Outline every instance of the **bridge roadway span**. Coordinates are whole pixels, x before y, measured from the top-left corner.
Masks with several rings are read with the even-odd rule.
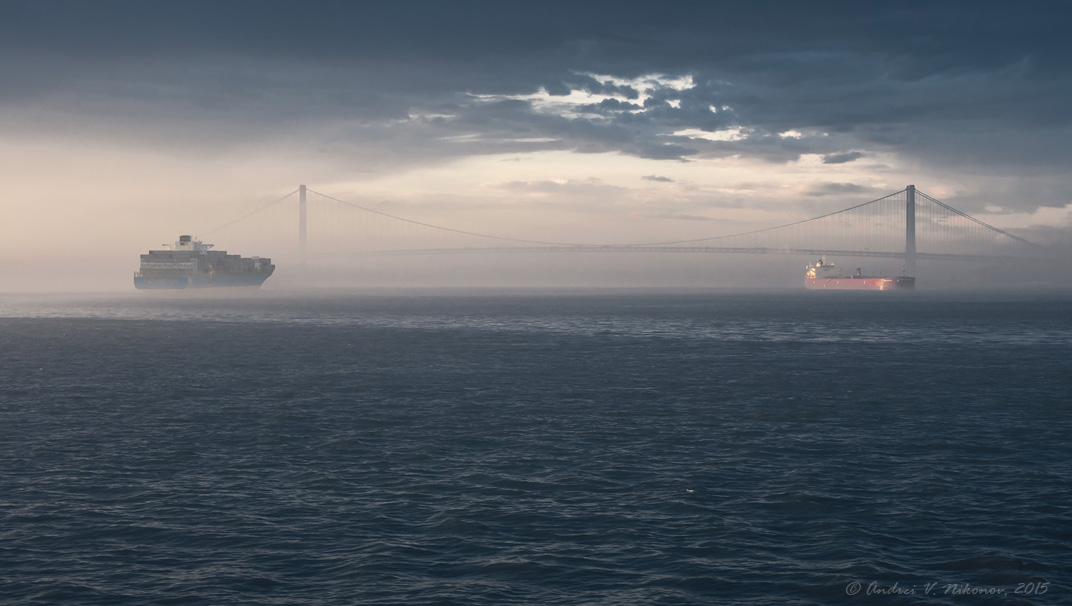
[[[905,258],[905,251],[870,251],[815,249],[807,248],[671,246],[603,245],[579,246],[490,247],[476,247],[356,251],[337,253],[324,253],[316,256],[408,255],[530,253],[711,253],[734,254],[772,254],[843,257]],[[960,260],[964,261],[1005,260],[1014,260],[1009,256],[932,253],[920,252],[916,254],[918,259],[933,260]]]

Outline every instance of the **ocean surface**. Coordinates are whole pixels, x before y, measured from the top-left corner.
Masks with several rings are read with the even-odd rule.
[[[0,604],[1072,604],[1072,295],[1021,294],[449,291],[361,293],[327,292],[307,294],[262,292],[234,299],[145,295],[0,296]]]

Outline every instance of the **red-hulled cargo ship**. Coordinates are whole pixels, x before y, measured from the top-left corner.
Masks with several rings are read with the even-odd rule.
[[[855,290],[907,290],[914,289],[915,283],[915,277],[903,275],[899,276],[885,276],[863,275],[861,268],[857,268],[853,275],[843,275],[833,262],[828,262],[824,256],[812,264],[808,264],[805,280],[806,289]]]

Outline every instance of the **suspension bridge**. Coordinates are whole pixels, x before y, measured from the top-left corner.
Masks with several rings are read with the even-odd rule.
[[[426,255],[534,253],[642,253],[773,254],[807,256],[902,258],[905,272],[914,276],[918,261],[993,261],[1048,257],[1046,248],[947,205],[910,185],[900,191],[836,211],[768,227],[733,233],[658,241],[612,244],[530,239],[467,230],[396,215],[300,186],[294,191],[205,233],[227,236],[229,230],[256,223],[253,233],[263,238],[294,242],[301,258],[358,255]]]

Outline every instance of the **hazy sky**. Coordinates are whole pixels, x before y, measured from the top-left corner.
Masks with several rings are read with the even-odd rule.
[[[1072,206],[1072,111],[1072,10],[1065,2],[531,2],[5,1],[0,1],[0,91],[1,270],[12,271],[22,260],[95,247],[117,259],[173,238],[176,230],[208,229],[305,183],[317,190],[416,219],[513,236],[628,242],[639,234],[700,236],[809,216],[901,190],[907,183],[1004,228],[1068,229]]]

